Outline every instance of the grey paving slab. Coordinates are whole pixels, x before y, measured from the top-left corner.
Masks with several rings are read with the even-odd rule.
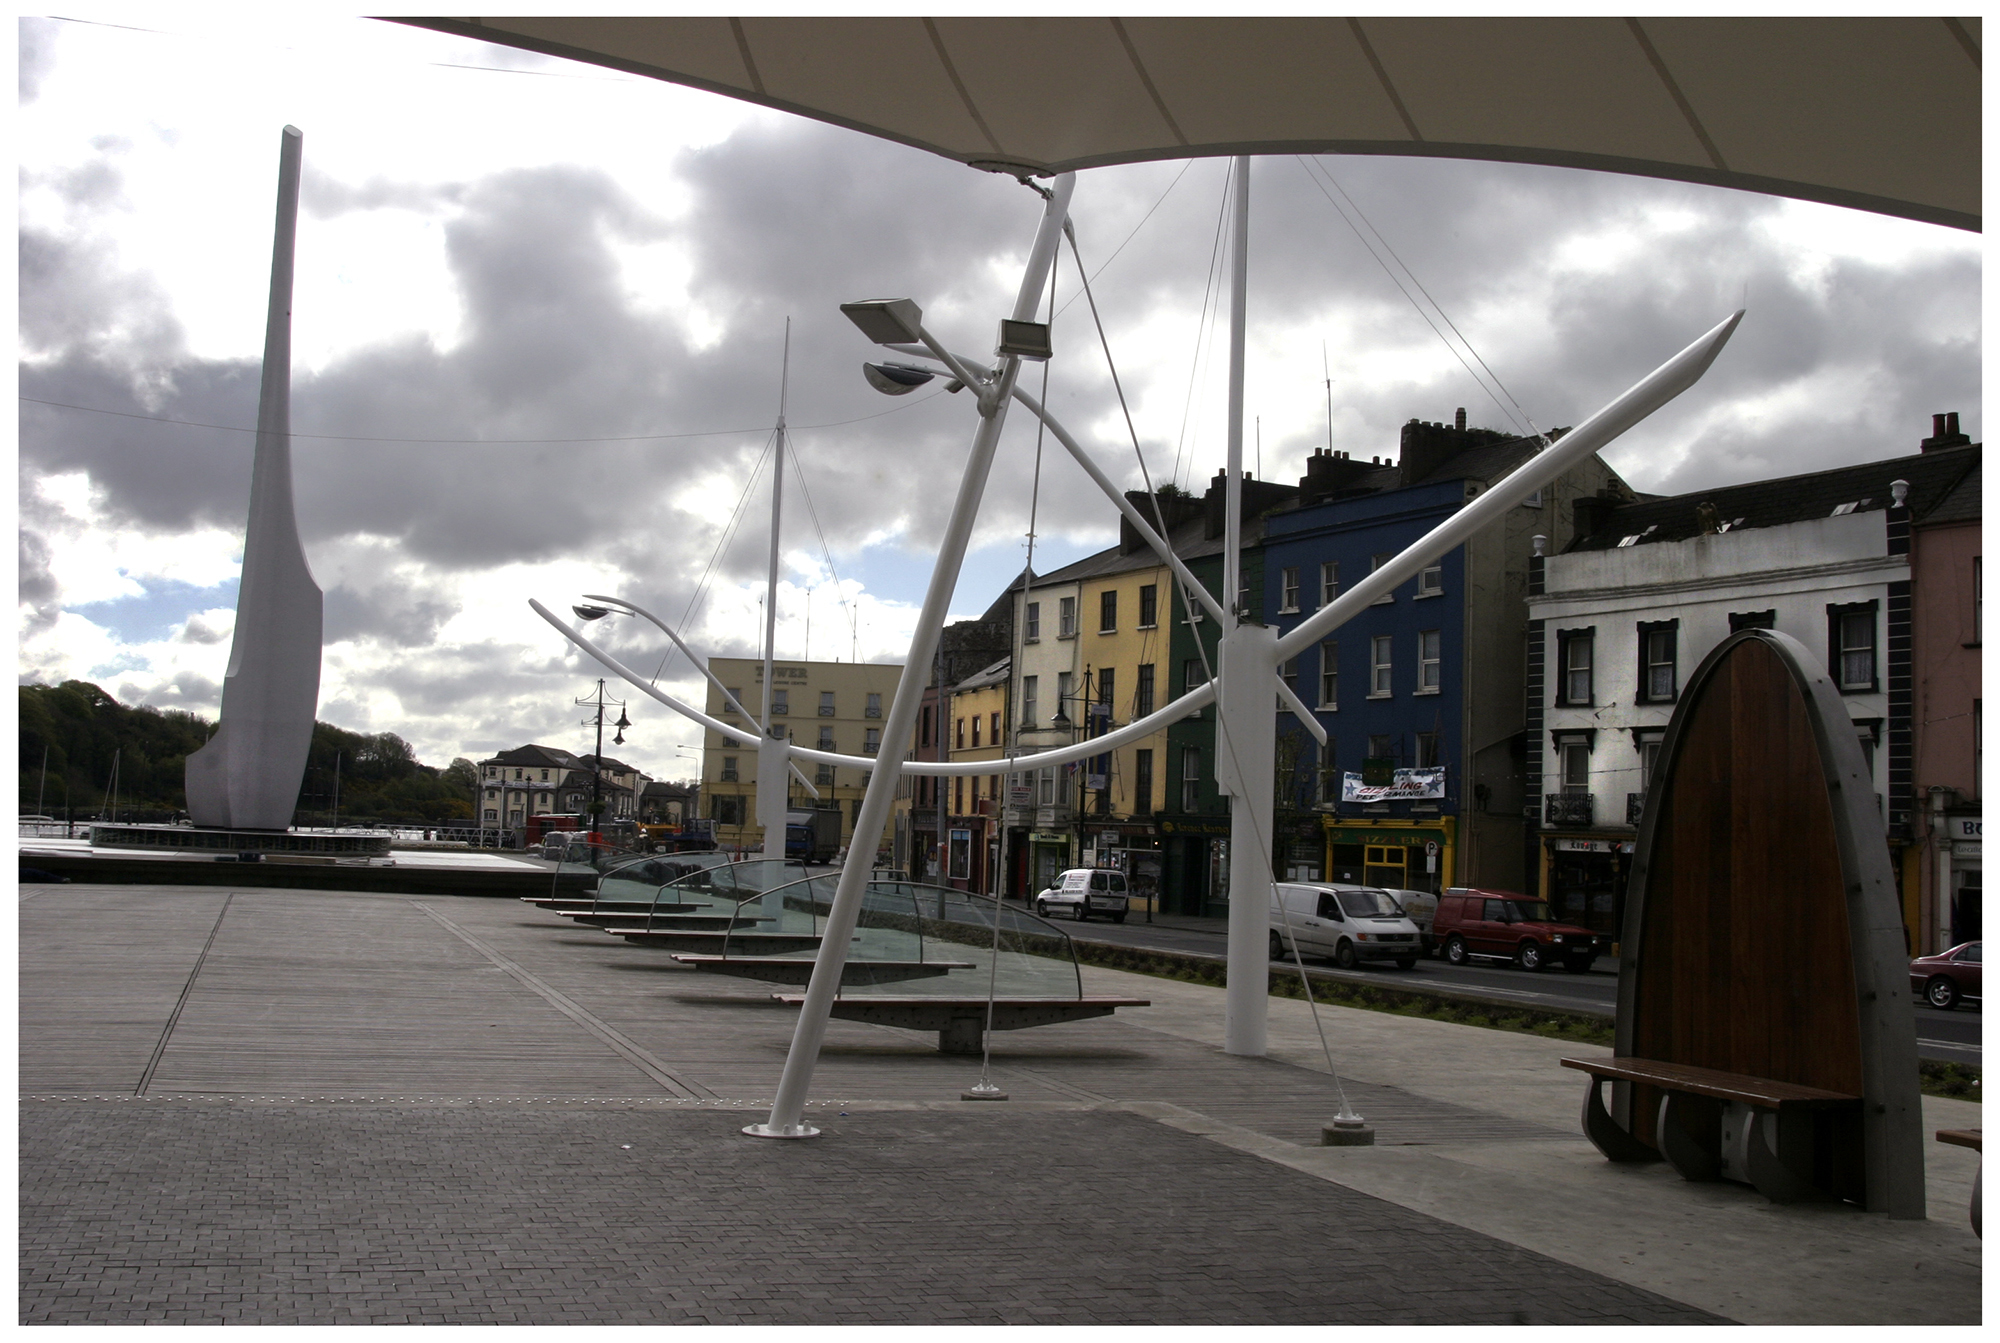
[[[513,1105],[360,1108],[142,1101],[28,1103],[21,1123],[21,1322],[144,1324],[148,1322],[959,1324],[1701,1323],[1707,1313],[1120,1112],[1019,1112],[1003,1115],[873,1111],[825,1117],[825,1141],[763,1144],[741,1138],[736,1113],[605,1107],[587,1111]]]

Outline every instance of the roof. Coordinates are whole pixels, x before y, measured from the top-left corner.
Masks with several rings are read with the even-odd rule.
[[[1008,680],[1010,674],[1011,658],[1003,658],[962,681],[951,689],[954,694],[985,688]]]
[[[1372,154],[1535,163],[1693,182],[1808,199],[1977,230],[1982,181],[1981,20],[1925,17],[1373,17],[1228,15],[1194,17],[519,16],[398,20],[690,86],[882,137],[993,171],[1042,175],[1111,164],[1229,155]]]
[[[501,752],[479,763],[518,766],[557,767],[571,769],[583,767],[583,760],[570,752],[535,744],[525,746]]]
[[[1928,511],[1918,515],[1916,520],[1919,525],[1941,524],[1977,521],[1981,518],[1982,484],[1982,465],[1976,459],[1971,469],[1945,496],[1940,502]]]
[[[1630,536],[1634,545],[1684,540],[1702,533],[1701,505],[1713,505],[1717,521],[1727,530],[1769,527],[1834,516],[1836,512],[1859,513],[1886,510],[1891,502],[1891,481],[1909,482],[1908,504],[1914,517],[1921,518],[1944,502],[1979,465],[1981,445],[1976,444],[1811,473],[1634,502],[1610,509],[1606,522],[1572,542],[1566,553],[1618,548]]]

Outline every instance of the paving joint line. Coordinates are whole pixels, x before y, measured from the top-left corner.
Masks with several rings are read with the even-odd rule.
[[[681,1078],[647,1050],[515,962],[499,953],[443,915],[419,900],[408,900],[412,905],[469,945],[498,967],[602,1041],[618,1054],[672,1093],[688,1099],[715,1099],[715,1093],[707,1087]]]

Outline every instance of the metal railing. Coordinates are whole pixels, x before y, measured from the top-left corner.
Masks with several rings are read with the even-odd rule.
[[[1578,826],[1587,827],[1594,824],[1593,796],[1589,794],[1552,793],[1545,795],[1544,824],[1551,826]]]

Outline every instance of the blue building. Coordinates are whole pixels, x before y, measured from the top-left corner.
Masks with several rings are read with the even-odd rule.
[[[1576,498],[1629,500],[1633,493],[1595,456],[1397,589],[1281,670],[1330,738],[1324,753],[1290,711],[1279,711],[1276,867],[1282,875],[1425,890],[1462,884],[1521,889],[1528,877],[1525,704],[1527,574],[1537,535],[1550,547],[1567,543]],[[1453,425],[1412,421],[1403,428],[1399,458],[1364,461],[1323,449],[1310,459],[1297,502],[1264,517],[1262,617],[1283,635],[1539,451],[1539,441],[1466,426],[1462,409]]]

